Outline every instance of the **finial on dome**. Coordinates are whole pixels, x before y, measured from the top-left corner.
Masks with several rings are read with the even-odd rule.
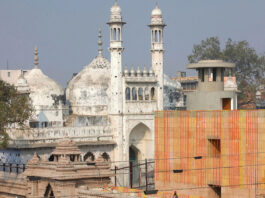
[[[37,46],[35,46],[34,53],[34,68],[37,69],[38,67],[39,62],[37,61],[39,61],[38,54],[38,50]]]
[[[102,46],[103,42],[102,44],[102,39],[101,28],[99,28],[98,39],[98,55],[102,55],[102,50],[103,52]]]

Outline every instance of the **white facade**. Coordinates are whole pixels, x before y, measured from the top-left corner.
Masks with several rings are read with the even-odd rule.
[[[124,25],[121,14],[121,9],[116,2],[112,8],[110,18],[108,23],[110,30],[110,44],[109,49],[110,57],[110,61],[103,57],[102,50],[101,32],[100,30],[98,45],[99,45],[98,54],[91,63],[84,67],[68,84],[66,91],[66,102],[69,107],[69,116],[65,116],[64,123],[65,127],[42,129],[39,128],[17,133],[10,131],[11,143],[14,147],[24,149],[29,145],[36,149],[52,147],[59,139],[67,135],[74,140],[83,146],[81,150],[84,151],[84,155],[88,152],[98,150],[108,153],[112,161],[142,160],[146,158],[150,159],[154,158],[154,117],[155,111],[166,109],[174,109],[183,107],[183,92],[180,83],[172,81],[163,73],[164,63],[164,51],[163,40],[165,23],[163,23],[161,10],[156,6],[152,13],[151,24],[149,25],[151,33],[151,51],[152,57],[150,69],[133,69],[129,70],[123,67],[122,55],[124,50],[122,36]],[[25,77],[28,83],[30,90],[30,95],[33,99],[35,108],[46,105],[52,107],[53,101],[48,96],[54,94],[58,96],[63,95],[63,90],[53,81],[44,75],[39,68],[33,68]],[[48,120],[50,116],[54,121],[56,118],[51,115],[48,115]],[[38,79],[43,79],[40,83]],[[44,96],[46,100],[41,100]],[[41,92],[37,91],[41,88]]]

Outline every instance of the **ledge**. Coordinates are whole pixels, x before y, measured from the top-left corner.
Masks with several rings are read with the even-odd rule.
[[[25,144],[12,144],[8,145],[8,148],[16,149],[31,148],[55,148],[57,146],[57,142],[53,142],[55,143],[41,143]],[[91,146],[98,145],[116,145],[116,142],[114,141],[85,141],[83,142],[76,142],[74,143],[78,146],[80,146],[93,145]]]

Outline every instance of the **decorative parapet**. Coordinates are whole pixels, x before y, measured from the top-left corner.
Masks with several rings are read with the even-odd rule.
[[[142,71],[139,66],[136,71],[135,69],[134,71],[134,68],[131,68],[131,70],[128,70],[126,67],[123,72],[123,76],[127,78],[125,79],[136,79],[140,77],[142,78],[144,77],[146,79],[156,79],[155,76],[153,69],[151,67],[148,71],[144,66],[144,68]]]
[[[115,144],[114,139],[113,141],[113,136],[108,126],[90,126],[86,127],[69,127],[47,128],[25,129],[21,130],[17,129],[8,129],[7,132],[9,136],[9,147],[14,148],[20,148],[35,147],[39,146],[44,147],[49,145],[53,147],[58,143],[58,141],[67,136],[73,140],[79,145],[90,144]]]

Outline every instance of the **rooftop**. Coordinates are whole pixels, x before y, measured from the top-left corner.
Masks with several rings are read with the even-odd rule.
[[[202,60],[197,63],[192,63],[187,65],[187,68],[190,69],[207,68],[234,68],[235,66],[235,64],[233,63],[226,62],[222,60]]]

